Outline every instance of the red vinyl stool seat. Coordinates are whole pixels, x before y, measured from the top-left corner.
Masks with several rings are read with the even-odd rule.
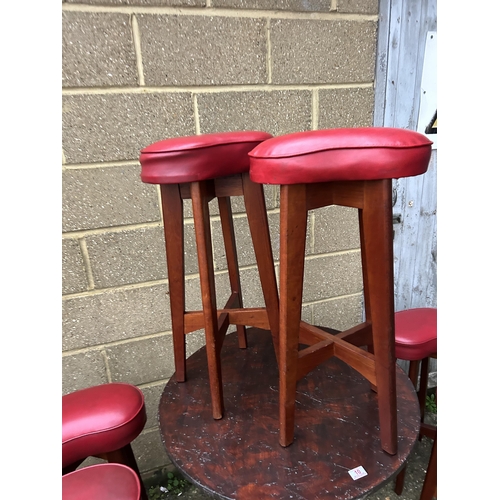
[[[104,459],[110,462],[123,464],[131,467],[140,478],[138,466],[130,443],[140,434],[144,427],[147,419],[144,398],[142,391],[133,385],[124,383],[108,383],[79,390],[62,397],[62,460],[63,474],[73,471],[88,457],[96,457]],[[147,495],[144,488],[143,494]]]
[[[175,377],[178,382],[186,381],[186,334],[202,328],[205,332],[208,370],[213,418],[222,419],[224,410],[220,360],[220,351],[229,325],[236,325],[240,349],[247,346],[245,326],[270,328],[277,344],[278,328],[278,296],[263,187],[250,181],[248,152],[272,135],[259,131],[236,131],[166,139],[150,145],[142,150],[140,156],[142,182],[160,185],[166,252],[175,364]],[[243,196],[266,307],[251,309],[243,309],[240,279],[231,203],[231,196]],[[186,311],[185,294],[184,237],[184,199],[191,199],[192,203],[202,301],[202,311]],[[209,202],[217,197],[231,290],[224,309],[217,309]],[[268,318],[268,311],[275,311],[275,316]]]
[[[392,179],[419,175],[427,172],[432,142],[419,133],[407,130],[374,127],[369,128],[333,129],[299,132],[269,139],[254,148],[250,153],[250,177],[254,182],[280,185],[280,297],[279,305],[280,445],[287,446],[293,442],[296,382],[329,357],[337,356],[366,377],[377,392],[379,404],[380,437],[382,449],[391,454],[397,453],[396,383],[395,374],[393,253],[392,204]],[[308,211],[330,205],[341,205],[358,209],[359,217],[366,320],[361,324],[334,336],[321,329],[301,321],[305,247]],[[309,346],[299,351],[299,343]]]
[[[121,464],[109,463],[104,463],[86,467],[67,474],[62,477],[62,500],[140,500],[141,496],[141,485],[137,475],[131,468]]]
[[[409,377],[417,391],[419,402],[421,418],[421,434],[434,440],[432,451],[421,500],[431,500],[436,484],[436,447],[437,427],[429,424],[424,424],[424,416],[428,382],[429,358],[437,358],[437,308],[413,308],[406,310],[400,311],[395,314],[395,336],[396,358],[410,362],[409,371]],[[397,475],[395,491],[398,495],[402,494],[406,467]],[[420,384],[417,382],[420,370]]]

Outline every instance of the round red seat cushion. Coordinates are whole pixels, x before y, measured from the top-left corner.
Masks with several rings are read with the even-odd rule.
[[[396,356],[398,359],[411,361],[424,359],[437,353],[437,308],[414,308],[409,310],[400,311],[395,314],[395,336]]]
[[[138,436],[143,429],[147,419],[143,392],[132,384],[120,383],[109,383],[76,391],[62,397],[62,464],[63,468],[85,458],[96,455],[117,450],[130,443]]]
[[[258,131],[235,131],[166,139],[152,144],[142,150],[140,154],[141,172],[141,180],[146,183],[161,184],[171,184],[193,182],[223,177],[249,171],[249,161],[248,152],[261,142],[272,137],[269,133]]]
[[[62,500],[140,500],[141,489],[139,480],[135,472],[127,466],[120,464],[105,463],[86,467],[67,474],[62,477]]]
[[[366,127],[364,128],[344,128],[299,132],[271,138],[256,146],[250,153],[250,177],[252,181],[264,184],[294,184],[339,181],[371,180],[415,176],[426,172],[430,161],[432,141],[422,134],[405,129],[377,127]]]

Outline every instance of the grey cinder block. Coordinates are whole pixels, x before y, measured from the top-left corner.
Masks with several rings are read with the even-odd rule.
[[[191,135],[195,134],[194,115],[191,96],[187,93],[125,93],[113,94],[63,95],[63,116],[62,129],[64,155],[68,164],[128,160],[139,160],[140,150],[152,143],[168,137]]]
[[[160,221],[160,210],[156,187],[140,182],[140,170],[138,166],[79,169],[69,169],[62,172],[62,210],[63,232],[83,230],[148,222]]]

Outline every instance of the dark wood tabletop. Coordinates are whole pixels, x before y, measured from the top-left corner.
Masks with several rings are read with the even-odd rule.
[[[179,384],[173,377],[166,385],[159,404],[159,420],[162,439],[167,453],[175,466],[193,483],[215,498],[247,500],[274,499],[357,499],[375,491],[396,475],[407,459],[417,440],[420,425],[418,401],[413,386],[403,371],[397,366],[398,452],[392,456],[381,450],[378,434],[378,411],[377,398],[368,381],[342,361],[332,358],[316,368],[297,384],[297,401],[294,442],[286,448],[280,446],[278,440],[278,370],[270,332],[251,327],[248,331],[248,349],[238,349],[237,334],[228,334],[222,349],[222,378],[224,386],[225,415],[220,421],[212,418],[205,347],[196,352],[187,360],[187,381]],[[355,480],[348,472],[361,466],[368,474]]]

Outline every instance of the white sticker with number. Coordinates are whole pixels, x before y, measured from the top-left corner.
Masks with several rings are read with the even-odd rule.
[[[356,480],[363,477],[367,475],[367,473],[365,469],[361,466],[359,466],[349,471],[348,471],[352,479]]]

